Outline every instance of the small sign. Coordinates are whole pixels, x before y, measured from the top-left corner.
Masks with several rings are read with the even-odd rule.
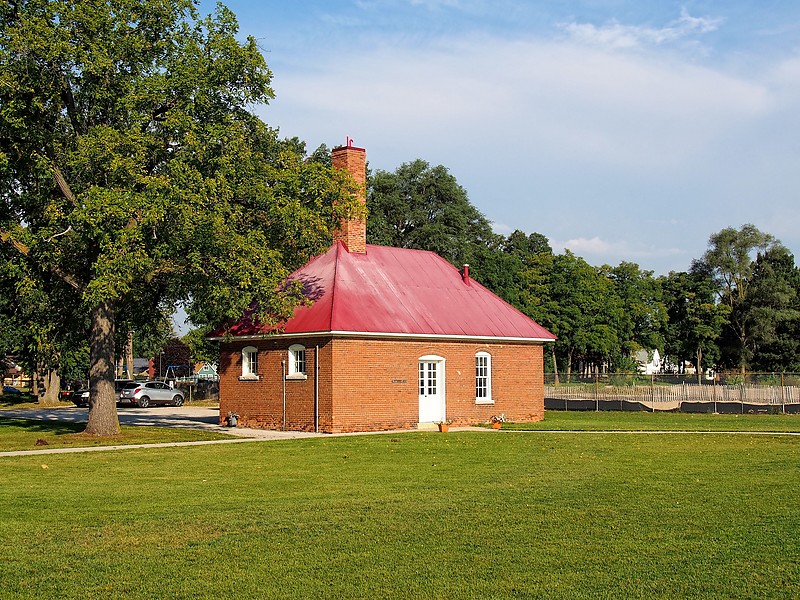
[[[393,378],[392,383],[399,384],[409,383],[407,379],[394,379]]]

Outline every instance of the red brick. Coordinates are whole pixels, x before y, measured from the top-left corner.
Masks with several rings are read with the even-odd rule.
[[[238,413],[240,426],[307,431],[314,431],[314,356],[319,348],[319,430],[327,432],[366,431],[416,427],[419,415],[418,380],[418,359],[426,355],[438,355],[445,359],[445,383],[446,417],[457,425],[487,423],[493,415],[503,413],[512,421],[536,421],[543,419],[543,353],[541,343],[438,341],[312,337],[303,339],[274,337],[252,342],[221,343],[220,374],[221,378],[220,419],[224,424],[229,411]],[[482,351],[492,355],[492,405],[475,404],[475,354]],[[306,346],[307,380],[286,380],[286,416],[284,424],[282,364],[288,357],[288,349],[293,343]],[[259,349],[259,381],[241,381],[241,349],[251,345]]]

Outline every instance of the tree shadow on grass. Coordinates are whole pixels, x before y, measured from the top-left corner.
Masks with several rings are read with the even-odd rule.
[[[49,435],[59,435],[81,433],[85,428],[85,422],[72,423],[70,422],[36,420],[12,418],[4,418],[0,417],[0,434],[1,436],[3,427],[14,427],[28,432]]]

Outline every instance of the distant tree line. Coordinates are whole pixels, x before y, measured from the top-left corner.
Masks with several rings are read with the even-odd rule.
[[[555,254],[544,234],[515,231],[506,237],[493,232],[490,221],[471,204],[467,194],[446,168],[415,159],[392,172],[379,170],[369,175],[367,236],[369,243],[435,251],[456,266],[469,264],[474,278],[558,336],[558,340],[547,349],[546,370],[569,377],[573,369],[593,370],[603,368],[623,372],[636,371],[635,352],[640,349],[657,350],[680,370],[688,361],[700,372],[705,369],[800,372],[800,272],[791,253],[777,239],[748,224],[738,229],[727,228],[711,236],[706,254],[693,261],[689,270],[659,277],[631,262],[594,267],[568,250]]]

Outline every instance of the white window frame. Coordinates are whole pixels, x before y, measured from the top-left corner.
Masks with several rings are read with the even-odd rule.
[[[245,346],[241,352],[241,357],[242,373],[239,379],[246,381],[259,381],[258,368],[258,349],[253,346]]]
[[[288,352],[287,379],[292,380],[303,380],[307,379],[307,370],[308,366],[307,361],[307,351],[306,347],[300,344],[294,344],[289,347]],[[304,367],[302,371],[297,369],[297,364],[300,352],[302,355],[302,363]]]
[[[475,354],[475,389],[476,391],[475,404],[494,404],[492,393],[492,357],[488,352],[482,351]],[[485,396],[479,395],[479,388],[485,388]],[[481,373],[481,369],[485,369],[485,374]]]

